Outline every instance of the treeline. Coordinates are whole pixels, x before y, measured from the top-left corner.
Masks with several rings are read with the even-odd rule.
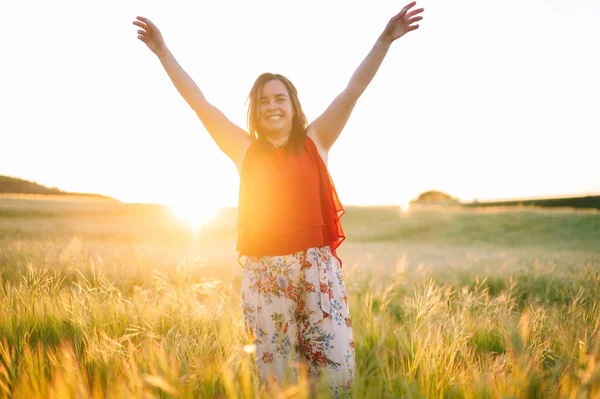
[[[75,193],[62,191],[57,188],[50,188],[34,182],[12,177],[0,175],[0,193],[7,194],[27,194],[50,195],[71,195],[93,197],[110,199],[111,198],[97,194]]]
[[[504,207],[517,206],[540,207],[556,208],[565,207],[583,209],[600,209],[600,195],[596,195],[577,197],[554,198],[534,199],[492,201],[480,202],[476,200],[468,203],[463,202],[441,191],[431,190],[420,194],[419,197],[411,201],[411,205],[417,205],[454,206],[459,205],[459,206],[472,208],[481,207]]]
[[[540,199],[506,201],[484,202],[474,202],[461,204],[466,207],[488,207],[511,206],[524,206],[547,207],[567,207],[585,209],[600,209],[600,195],[595,196],[574,197],[566,198]]]
[[[66,194],[57,188],[49,188],[34,182],[7,176],[0,176],[0,193],[12,193],[35,194]]]

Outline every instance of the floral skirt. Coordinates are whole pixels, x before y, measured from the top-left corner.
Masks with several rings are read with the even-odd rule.
[[[255,336],[256,360],[262,382],[274,379],[279,383],[294,382],[301,367],[305,367],[309,376],[316,377],[324,373],[335,397],[349,390],[354,379],[355,365],[354,345],[347,296],[339,261],[332,253],[329,246],[305,250],[284,256],[249,256],[243,261],[242,300],[246,325]]]

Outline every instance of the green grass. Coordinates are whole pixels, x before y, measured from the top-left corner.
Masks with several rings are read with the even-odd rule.
[[[309,397],[305,380],[296,386],[262,388],[258,386],[250,339],[244,330],[240,299],[241,270],[235,254],[235,212],[226,209],[214,225],[196,233],[162,207],[93,200],[38,200],[0,197],[0,398],[71,397],[160,397],[197,398]],[[394,208],[349,208],[343,219],[347,240],[340,249],[349,294],[357,358],[357,378],[353,392],[356,397],[393,398],[600,397],[600,213],[527,209],[484,211],[423,211],[401,216]]]

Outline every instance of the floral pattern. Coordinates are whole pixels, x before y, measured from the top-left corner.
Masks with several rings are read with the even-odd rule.
[[[294,373],[293,365],[306,364],[310,374],[316,376],[325,371],[329,373],[332,392],[335,397],[349,389],[354,378],[355,359],[348,299],[338,259],[332,254],[329,245],[282,256],[251,256],[246,258],[242,284],[242,301],[246,325],[253,335],[257,349],[256,361],[262,381],[267,381],[268,376],[274,376],[282,384],[287,376]]]

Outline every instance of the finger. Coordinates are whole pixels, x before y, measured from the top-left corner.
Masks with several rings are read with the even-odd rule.
[[[145,35],[146,33],[147,32],[143,30],[139,30],[136,32],[140,35]]]
[[[133,24],[139,27],[146,29],[148,28],[146,24],[138,21],[134,21]]]
[[[423,8],[419,8],[421,9],[414,10],[406,14],[409,18],[424,11],[424,9]]]
[[[419,27],[418,23],[417,25],[411,26],[407,29],[407,33],[408,32],[415,30],[419,28]]]
[[[419,16],[417,17],[411,18],[408,20],[409,24],[409,25],[415,22],[419,21],[423,19],[423,17]]]
[[[146,43],[146,38],[144,36],[140,35],[138,35],[137,38],[143,42]]]
[[[414,1],[406,5],[403,9],[403,11],[404,11],[408,12],[410,9],[416,5],[416,1]]]
[[[410,9],[416,5],[416,1],[413,2],[407,5],[397,14],[393,17],[392,16],[392,20],[396,21],[404,17]],[[421,8],[421,11],[417,10],[415,11],[421,12],[422,10]]]
[[[156,25],[151,21],[147,18],[139,16],[136,18],[138,19],[146,24],[151,28],[153,29],[157,29]]]

